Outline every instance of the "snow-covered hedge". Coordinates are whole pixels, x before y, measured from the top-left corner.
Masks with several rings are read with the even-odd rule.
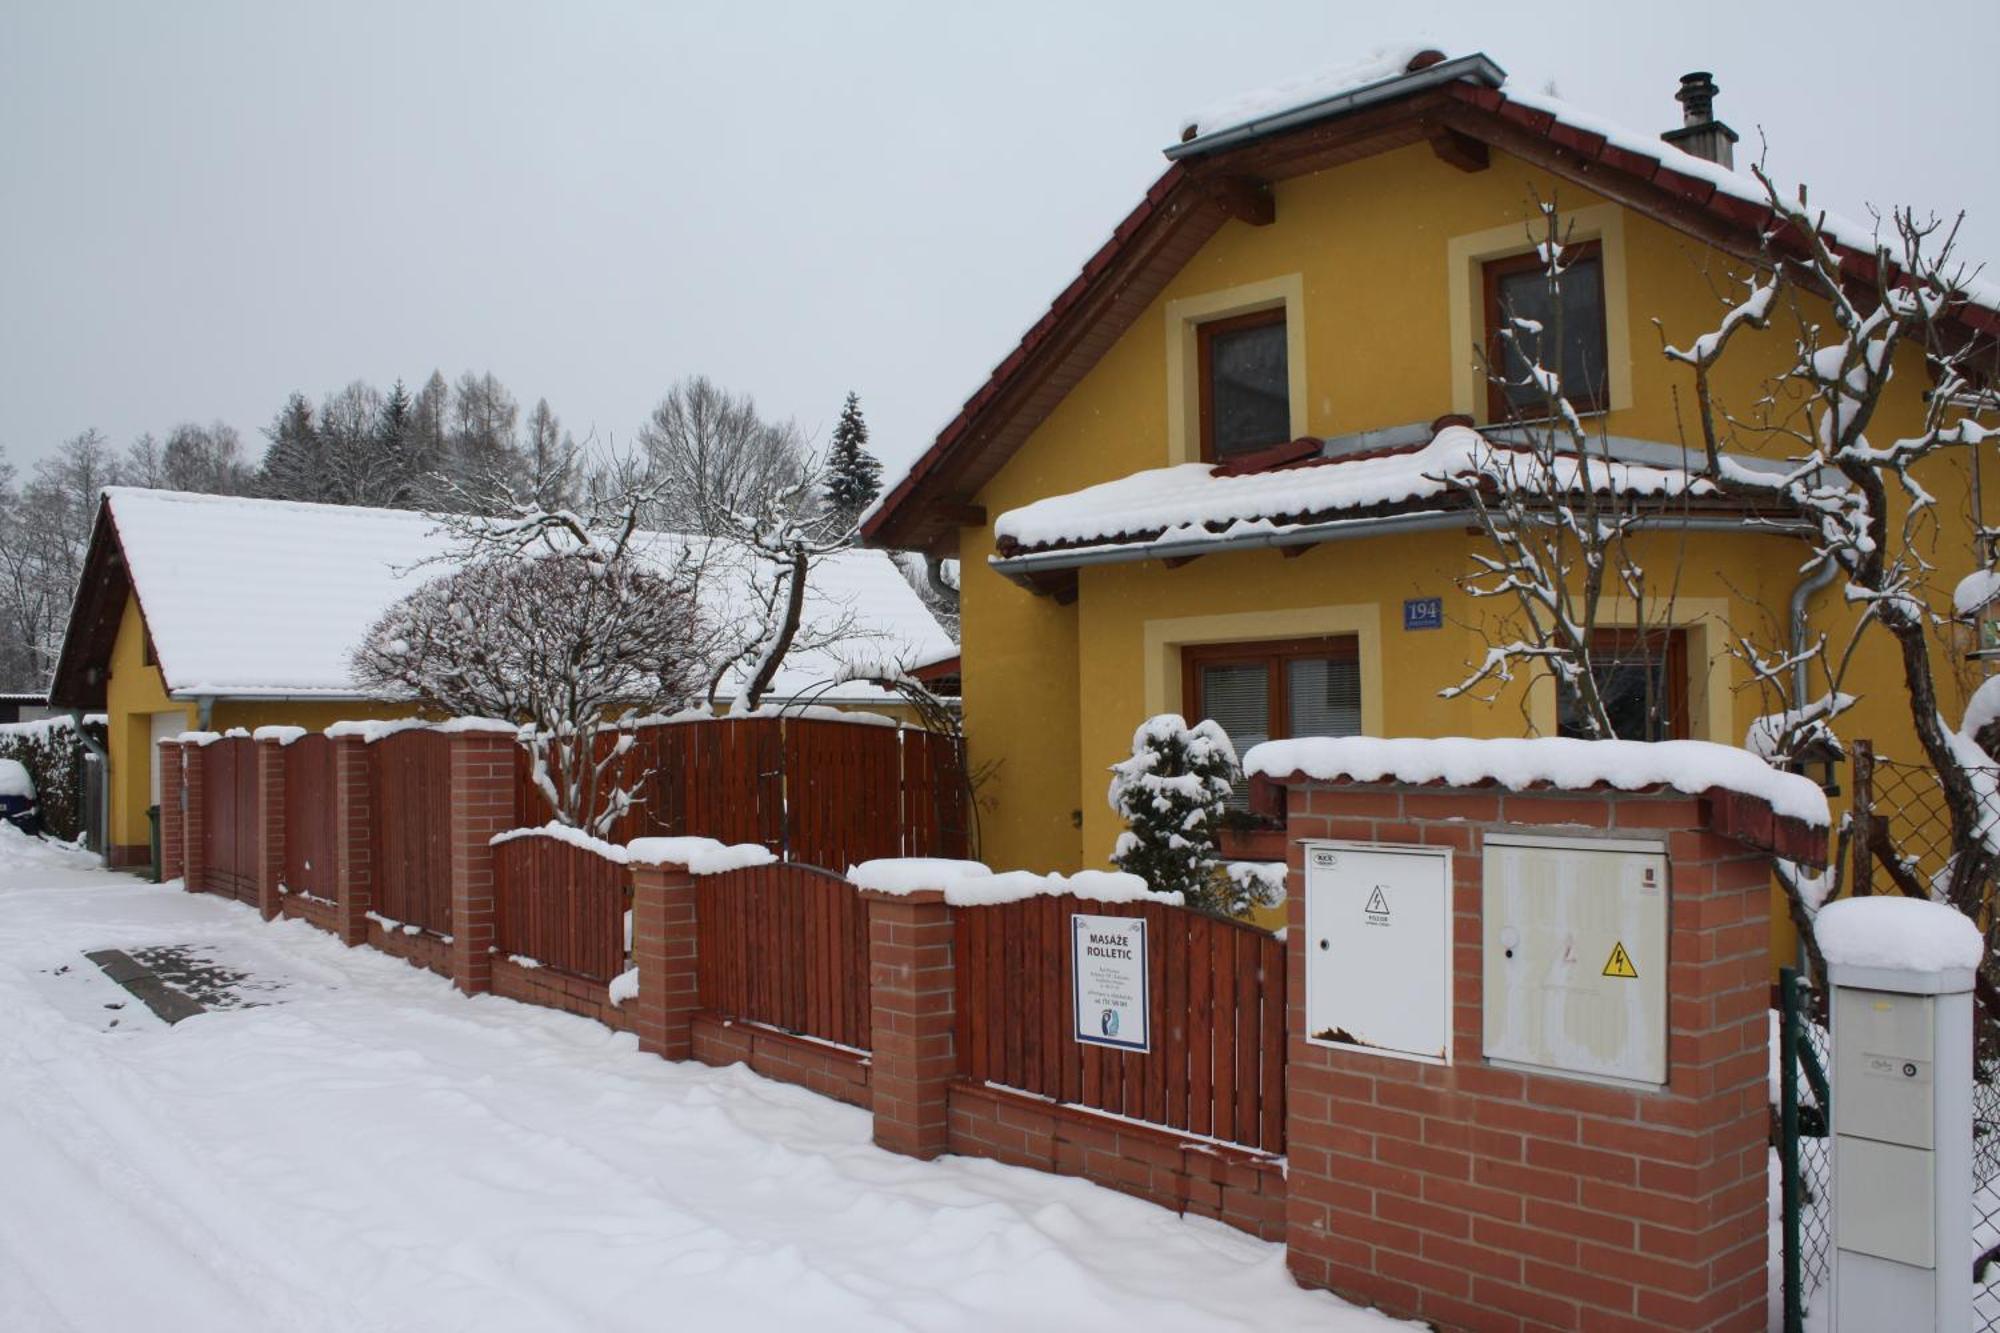
[[[60,717],[29,722],[0,725],[0,757],[17,762],[26,770],[33,783],[39,805],[42,828],[51,836],[71,841],[82,833],[86,747],[71,718]],[[103,727],[89,722],[99,743],[103,740]]]
[[[1781,772],[1746,750],[1703,741],[1648,742],[1554,738],[1511,739],[1322,737],[1272,741],[1253,747],[1245,757],[1246,773],[1281,779],[1296,773],[1313,780],[1474,786],[1491,783],[1519,791],[1544,786],[1583,791],[1601,785],[1625,791],[1662,785],[1694,796],[1716,788],[1762,799],[1776,815],[1823,829],[1831,824],[1825,793],[1805,776]]]

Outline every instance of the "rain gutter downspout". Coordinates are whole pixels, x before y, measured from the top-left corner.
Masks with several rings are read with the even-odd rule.
[[[1808,669],[1804,657],[1808,625],[1807,621],[1808,603],[1814,595],[1829,586],[1838,577],[1838,569],[1830,557],[1797,584],[1790,597],[1790,622],[1791,652],[1795,660],[1793,666],[1792,696],[1794,709],[1804,707],[1809,683]]]

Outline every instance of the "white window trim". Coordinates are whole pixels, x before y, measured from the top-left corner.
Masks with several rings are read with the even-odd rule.
[[[1491,422],[1484,373],[1476,350],[1486,339],[1482,266],[1488,261],[1513,257],[1534,250],[1536,243],[1529,235],[1530,223],[1518,223],[1449,238],[1447,248],[1453,410],[1483,424]],[[1601,245],[1605,313],[1608,402],[1611,412],[1633,407],[1633,373],[1623,209],[1611,203],[1562,212],[1562,224],[1572,241],[1598,241]]]
[[[1165,306],[1167,365],[1167,452],[1170,465],[1202,461],[1199,424],[1200,402],[1198,326],[1214,320],[1278,308],[1285,311],[1287,345],[1290,439],[1307,435],[1307,387],[1303,303],[1303,274],[1292,273],[1227,289],[1168,301]]]

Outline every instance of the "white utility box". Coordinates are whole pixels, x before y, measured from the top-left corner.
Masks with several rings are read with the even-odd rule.
[[[1306,1032],[1309,1040],[1401,1057],[1447,1062],[1451,1058],[1452,861],[1450,848],[1329,841],[1305,842]]]
[[[1483,1054],[1496,1063],[1632,1084],[1661,1085],[1667,1081],[1667,943],[1669,936],[1668,856],[1658,842],[1490,834],[1483,844]]]
[[[1834,1295],[1832,1327],[1839,1333],[1873,1333],[1877,1330],[1954,1330],[1970,1327],[1972,1289],[1972,969],[1927,972],[1831,963]]]

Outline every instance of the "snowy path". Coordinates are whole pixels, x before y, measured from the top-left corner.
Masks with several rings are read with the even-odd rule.
[[[347,950],[301,923],[262,924],[248,908],[104,873],[0,827],[0,1307],[9,1330],[753,1328],[1210,1329],[1316,1328],[1349,1333],[1404,1327],[1290,1285],[1279,1248],[1075,1181],[956,1158],[924,1165],[873,1149],[865,1114],[737,1069],[678,1066],[637,1055],[635,1043],[586,1021],[491,998],[464,1000],[440,980],[368,950]],[[168,1029],[81,957],[86,949],[207,945],[216,961],[276,987],[260,1007],[208,1013]]]

